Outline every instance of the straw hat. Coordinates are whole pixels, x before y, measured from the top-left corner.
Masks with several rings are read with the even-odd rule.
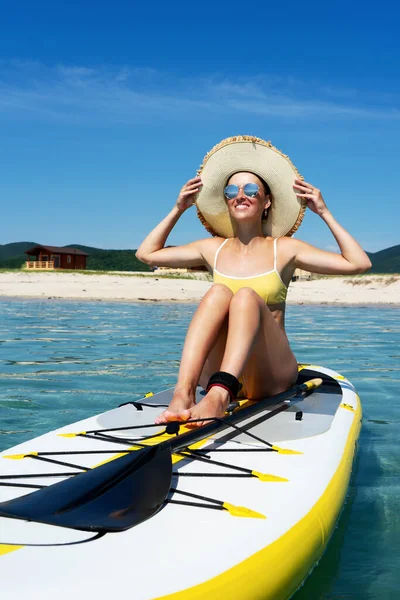
[[[300,225],[303,218],[306,206],[306,202],[298,198],[293,190],[293,182],[294,178],[303,179],[288,157],[275,148],[271,143],[252,136],[235,136],[223,140],[213,148],[205,157],[203,163],[198,172],[202,179],[203,187],[199,193],[196,201],[198,217],[206,228],[212,235],[227,238],[235,236],[234,229],[228,210],[223,191],[229,178],[236,172],[251,172],[262,178],[269,185],[272,195],[272,202],[268,212],[268,217],[262,224],[264,235],[273,237],[288,236],[293,234]]]

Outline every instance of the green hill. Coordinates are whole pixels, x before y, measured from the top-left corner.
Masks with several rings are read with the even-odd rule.
[[[67,246],[79,249],[89,254],[87,261],[87,269],[93,270],[128,271],[150,271],[151,269],[145,264],[139,261],[135,256],[136,250],[104,250],[76,244],[72,244]]]
[[[23,256],[24,251],[36,245],[36,242],[18,242],[16,243],[11,243],[3,245],[0,244],[0,262],[17,257],[20,258]]]
[[[398,245],[373,253],[367,252],[368,255],[372,263],[372,267],[369,273],[400,273],[400,245]]]
[[[77,248],[89,254],[87,261],[87,269],[92,270],[129,271],[149,271],[150,268],[136,259],[135,254],[136,250],[107,250],[76,244],[69,244],[66,246]],[[368,252],[367,253],[372,263],[372,269],[368,272],[372,274],[387,273],[400,273],[400,244],[374,253]],[[0,245],[0,268],[20,268],[25,262],[27,258],[23,251],[38,244],[35,242],[19,242],[2,245]]]

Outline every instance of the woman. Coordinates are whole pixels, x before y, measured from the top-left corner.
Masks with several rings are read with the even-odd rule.
[[[244,398],[257,399],[282,392],[297,380],[298,367],[284,330],[284,314],[287,289],[296,268],[322,274],[351,274],[363,272],[371,266],[369,258],[352,236],[337,222],[327,207],[319,190],[303,180],[288,158],[267,142],[247,135],[224,140],[207,155],[197,177],[188,181],[183,187],[171,212],[146,238],[137,251],[138,259],[150,265],[177,267],[190,267],[204,265],[213,273],[214,284],[202,299],[187,332],[176,388],[170,406],[157,418],[156,423],[193,420],[192,426],[203,425],[203,419],[223,416],[230,401],[240,393]],[[340,249],[341,254],[323,251],[289,236],[300,226],[306,206],[321,217],[332,233]],[[196,202],[201,222],[216,237],[199,240],[183,246],[163,248],[168,236],[182,214]],[[208,392],[199,403],[195,405],[195,390],[199,382]]]

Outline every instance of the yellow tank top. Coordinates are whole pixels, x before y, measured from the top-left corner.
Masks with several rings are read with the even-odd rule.
[[[276,268],[276,260],[277,254],[276,247],[277,237],[274,240],[274,266],[273,270],[257,275],[246,277],[237,277],[220,273],[216,267],[217,259],[221,248],[230,240],[226,239],[217,250],[214,261],[213,278],[214,283],[218,283],[226,285],[235,294],[240,288],[249,287],[255,291],[263,300],[266,304],[271,305],[285,302],[287,293],[287,288],[283,282]]]

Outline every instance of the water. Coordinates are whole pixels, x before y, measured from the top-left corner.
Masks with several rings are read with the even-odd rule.
[[[174,384],[185,332],[195,307],[190,305],[55,302],[51,301],[4,301],[0,302],[0,451],[52,429],[114,407],[125,401],[139,399],[148,391],[159,391]],[[295,600],[322,600],[341,599],[364,600],[395,600],[400,598],[400,450],[398,442],[400,421],[398,396],[400,355],[399,340],[399,310],[395,309],[288,306],[287,328],[291,343],[299,361],[326,365],[347,376],[355,385],[362,399],[364,416],[358,454],[348,500],[338,527],[321,562],[304,586],[295,596]]]

